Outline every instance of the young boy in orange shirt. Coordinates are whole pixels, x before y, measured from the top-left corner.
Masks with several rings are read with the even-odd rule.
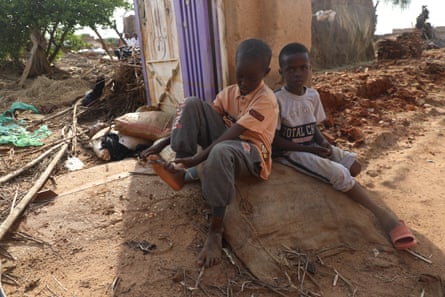
[[[252,175],[264,180],[268,179],[271,169],[271,147],[278,118],[278,106],[272,90],[265,85],[263,78],[270,72],[271,48],[264,42],[257,39],[248,39],[239,45],[236,55],[236,84],[224,88],[217,96],[212,106],[195,97],[187,98],[179,108],[173,125],[171,137],[142,153],[142,157],[148,157],[154,164],[153,168],[161,178],[175,190],[180,190],[189,177],[194,175],[194,167],[205,161],[201,180],[203,196],[212,208],[212,217],[206,242],[198,257],[198,265],[209,267],[220,262],[221,256],[223,229],[223,220],[226,207],[236,195],[235,178],[244,175]],[[168,143],[176,153],[175,162],[165,165],[157,154]],[[197,154],[198,144],[204,149]]]

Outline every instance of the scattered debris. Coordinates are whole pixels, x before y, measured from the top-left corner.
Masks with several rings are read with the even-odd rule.
[[[431,260],[424,256],[410,249],[406,249],[405,251],[410,254],[419,259],[429,264],[432,264],[433,262]]]
[[[403,33],[394,40],[389,38],[378,41],[377,46],[377,56],[379,60],[390,59],[399,59],[416,58],[420,58],[424,47],[422,38],[422,34],[420,30],[417,30],[413,32],[407,32]]]
[[[144,254],[148,254],[149,253],[153,250],[157,248],[156,244],[149,243],[149,242],[145,240],[139,241],[131,240],[124,243],[130,248],[136,250],[142,250]]]

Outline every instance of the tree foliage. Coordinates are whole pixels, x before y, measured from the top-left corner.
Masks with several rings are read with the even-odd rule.
[[[18,59],[23,51],[29,43],[30,39],[30,33],[36,29],[43,33],[48,42],[46,52],[49,61],[52,61],[62,47],[64,40],[69,34],[73,33],[76,26],[88,26],[92,27],[112,25],[111,18],[116,7],[128,7],[128,3],[124,0],[35,0],[31,1],[27,0],[0,0],[0,43],[0,60],[7,58]]]
[[[411,2],[411,0],[384,0],[384,2],[390,3],[394,6],[399,7],[403,10],[408,8],[410,6]]]

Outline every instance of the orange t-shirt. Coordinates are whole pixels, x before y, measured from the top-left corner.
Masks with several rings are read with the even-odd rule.
[[[231,85],[223,89],[216,97],[213,106],[216,111],[223,116],[226,126],[230,127],[233,123],[237,123],[246,129],[244,133],[240,135],[240,139],[254,144],[262,157],[260,178],[267,180],[270,174],[272,162],[271,154],[272,152],[271,147],[278,119],[278,106],[276,98],[272,90],[262,82],[255,90],[244,96],[240,94],[238,84]]]

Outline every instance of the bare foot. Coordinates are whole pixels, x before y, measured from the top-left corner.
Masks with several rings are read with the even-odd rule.
[[[198,257],[198,265],[208,268],[217,264],[221,261],[222,241],[222,232],[210,229],[207,240]]]
[[[184,185],[184,181],[185,169],[179,168],[175,168],[175,166],[171,164],[167,164],[160,156],[156,155],[150,155],[149,160],[151,164],[153,169],[160,178],[165,182],[173,189],[178,192]]]

